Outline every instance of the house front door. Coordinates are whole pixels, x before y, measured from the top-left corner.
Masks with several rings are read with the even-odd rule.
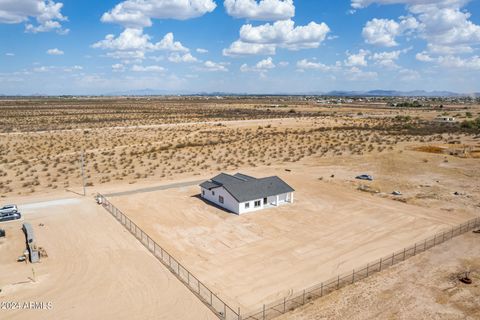
[[[266,205],[267,205],[267,198],[264,198],[263,200],[263,204]]]

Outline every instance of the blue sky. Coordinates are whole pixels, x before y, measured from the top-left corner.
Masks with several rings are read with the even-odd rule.
[[[293,93],[383,89],[410,90],[446,90],[467,93],[480,91],[480,5],[478,0],[355,0],[347,1],[291,0],[133,0],[117,1],[27,0],[0,0],[0,94],[101,94],[146,89],[173,92]]]

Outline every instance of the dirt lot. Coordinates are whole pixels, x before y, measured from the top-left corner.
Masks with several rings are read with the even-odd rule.
[[[0,319],[193,319],[218,319],[206,307],[110,216],[91,199],[71,198],[71,199],[35,203],[20,206],[26,220],[34,226],[38,244],[46,249],[48,257],[38,264],[28,264],[16,262],[17,257],[21,255],[25,247],[25,239],[21,229],[21,221],[0,224],[7,231],[7,238],[0,240],[0,302],[33,302],[44,303],[45,310],[12,310],[0,309]],[[47,303],[52,303],[49,311]]]
[[[320,165],[315,159],[289,166],[291,172],[285,172],[284,167],[257,168],[241,171],[254,176],[280,175],[296,190],[294,204],[238,217],[208,204],[198,198],[199,188],[195,186],[115,197],[110,200],[146,231],[149,235],[173,254],[194,274],[234,307],[238,306],[246,312],[333,277],[401,249],[451,226],[456,225],[478,214],[478,208],[471,203],[480,203],[475,180],[454,178],[459,171],[478,176],[475,168],[469,167],[478,160],[451,159],[443,168],[432,169],[444,163],[442,156],[426,154],[430,161],[411,158],[415,151],[406,150],[375,157],[363,157],[367,162],[354,164],[354,159]],[[356,190],[361,183],[352,179],[356,173],[368,171],[379,177],[371,186],[384,192],[374,195]],[[423,190],[433,188],[420,186],[435,183],[435,194],[428,197],[417,197]],[[387,193],[400,188],[405,194],[397,202]],[[462,196],[454,196],[452,191],[460,188],[467,193]],[[431,167],[429,175],[418,174]],[[403,164],[396,168],[397,161]]]
[[[376,319],[433,319],[444,320],[465,319],[469,320],[480,319],[480,236],[469,233],[434,248],[360,282],[337,291],[321,299],[312,302],[303,307],[279,317],[278,320],[315,320],[326,319],[330,320],[351,319],[359,320]],[[474,282],[470,285],[466,285],[458,281],[458,277],[466,271],[471,271],[470,277]]]

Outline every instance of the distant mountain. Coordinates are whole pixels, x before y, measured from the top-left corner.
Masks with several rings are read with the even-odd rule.
[[[480,97],[480,93],[466,94],[461,94],[453,92],[445,91],[430,91],[432,92],[422,90],[410,91],[381,90],[373,90],[369,91],[332,91],[324,95],[331,96],[361,96],[384,97],[456,97],[469,96]]]
[[[175,95],[186,95],[193,94],[192,92],[182,91],[184,92],[178,91],[166,90],[150,89],[148,88],[146,89],[130,90],[126,91],[110,92],[112,93],[103,94],[103,96],[154,96]]]
[[[384,90],[356,91],[331,91],[326,93],[317,91],[294,93],[275,93],[265,94],[257,93],[253,94],[249,93],[217,92],[201,92],[181,91],[150,89],[143,89],[113,92],[99,95],[74,95],[77,96],[107,96],[111,97],[118,96],[172,96],[176,95],[187,96],[236,96],[240,97],[281,96],[324,96],[347,97],[453,97],[471,97],[480,98],[480,92],[468,93],[458,93],[447,91],[426,91],[422,90],[408,91]],[[56,95],[43,94],[35,93],[36,94],[24,95],[12,95],[0,94],[0,97],[10,97],[14,96],[21,97],[52,97]]]

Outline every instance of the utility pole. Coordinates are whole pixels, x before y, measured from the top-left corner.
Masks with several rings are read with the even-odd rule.
[[[82,151],[81,154],[81,170],[82,178],[83,192],[83,196],[86,196],[86,185],[85,180],[84,163],[84,151]]]

